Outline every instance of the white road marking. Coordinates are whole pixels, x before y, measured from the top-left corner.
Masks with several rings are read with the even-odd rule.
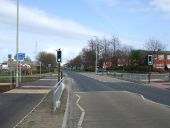
[[[145,99],[145,97],[144,96],[140,94],[141,97],[144,101]]]
[[[77,107],[82,111],[80,118],[77,125],[78,125],[78,128],[82,128],[82,126],[81,126],[83,122],[85,114],[85,110],[79,105],[80,97],[77,93],[76,95],[78,98],[76,102]]]
[[[147,101],[158,105],[162,105],[162,106],[170,108],[170,106],[168,105],[156,102],[149,99],[147,99],[142,95],[141,94],[139,95],[143,98],[142,99]]]
[[[165,104],[159,103],[151,100],[144,97],[144,95],[137,93],[126,91],[122,91],[125,92],[138,95],[139,96],[143,99],[142,100],[150,102],[158,105],[162,105],[162,106],[170,108],[170,106]]]

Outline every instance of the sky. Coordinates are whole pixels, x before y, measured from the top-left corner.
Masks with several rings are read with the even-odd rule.
[[[34,60],[38,52],[45,51],[56,54],[56,50],[60,48],[62,50],[63,60],[64,63],[78,55],[82,48],[88,46],[88,40],[97,36],[101,39],[105,37],[109,39],[113,36],[118,36],[122,44],[131,46],[136,49],[143,49],[145,42],[152,38],[159,40],[166,46],[166,50],[170,50],[170,44],[169,46],[170,38],[170,0],[47,0],[19,0],[19,52],[24,53],[28,56],[33,60]],[[0,0],[0,62],[7,60],[9,54],[15,55],[16,51],[16,0]]]

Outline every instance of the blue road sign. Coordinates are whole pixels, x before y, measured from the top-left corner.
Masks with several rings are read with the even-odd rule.
[[[18,60],[20,60],[20,61],[25,59],[25,53],[18,53]]]
[[[52,65],[50,64],[48,64],[48,68],[51,68]]]
[[[12,59],[12,54],[8,54],[8,59]]]

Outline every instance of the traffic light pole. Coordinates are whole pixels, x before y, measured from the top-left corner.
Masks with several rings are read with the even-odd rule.
[[[59,48],[59,50],[57,50],[57,56],[58,70],[58,82],[59,82],[61,78],[61,74],[60,71],[61,73],[60,68],[60,64],[62,60],[62,52]]]
[[[58,63],[58,82],[59,82],[61,77],[60,76],[60,63]]]

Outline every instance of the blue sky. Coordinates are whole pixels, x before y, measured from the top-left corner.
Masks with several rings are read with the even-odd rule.
[[[65,62],[75,56],[80,52],[83,47],[87,45],[87,41],[94,36],[98,36],[101,38],[106,37],[110,37],[114,35],[118,36],[123,44],[130,45],[137,49],[142,48],[144,43],[150,38],[154,38],[159,40],[167,46],[167,50],[170,50],[170,45],[167,44],[170,42],[170,0],[101,0],[57,0],[20,0],[20,16],[19,39],[19,51],[24,52],[33,59],[35,58],[36,54],[36,50],[35,46],[37,41],[38,46],[37,52],[41,51],[45,51],[55,53],[55,49],[61,48],[63,51],[63,61]],[[15,38],[16,34],[16,0],[0,0],[0,62],[1,62],[7,59],[8,54],[15,54],[16,40]]]

